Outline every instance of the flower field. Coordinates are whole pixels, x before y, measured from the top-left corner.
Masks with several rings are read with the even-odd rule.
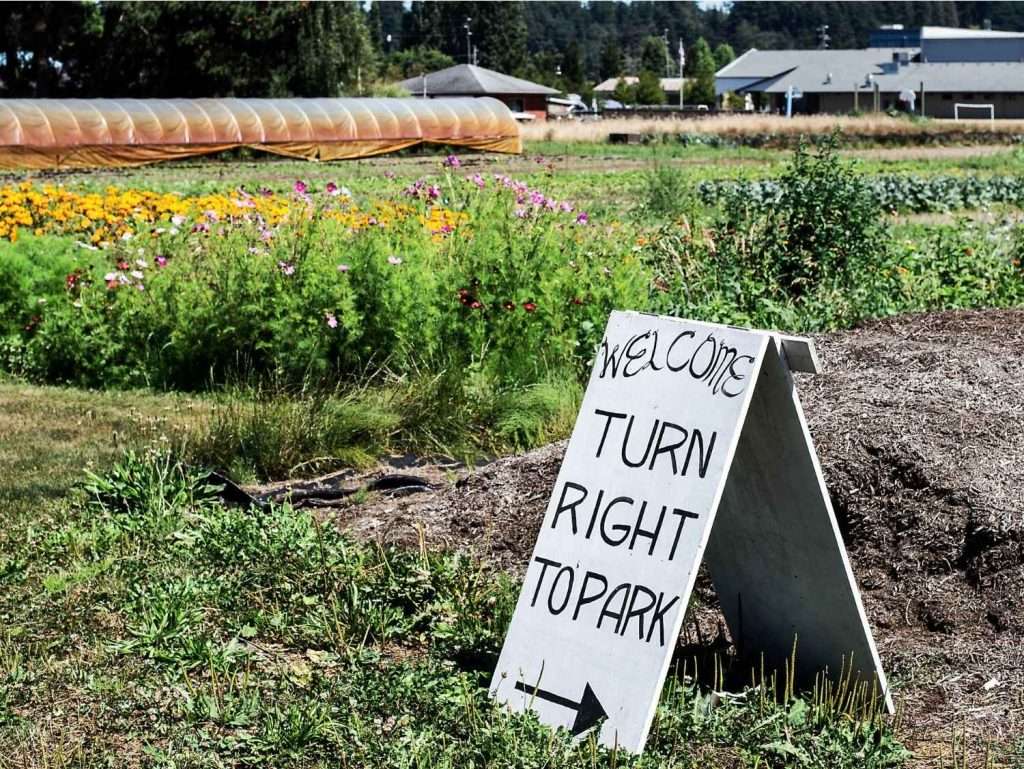
[[[433,207],[424,217],[412,206],[392,201],[373,201],[364,210],[352,202],[350,192],[330,183],[322,192],[326,199],[335,198],[333,205],[316,206],[304,183],[297,182],[295,196],[282,196],[264,188],[252,194],[240,188],[232,193],[188,197],[173,193],[111,187],[103,192],[77,192],[55,185],[36,186],[26,181],[20,184],[0,187],[0,237],[15,243],[22,229],[37,235],[60,235],[75,236],[94,246],[108,247],[118,240],[127,240],[136,235],[158,236],[167,232],[175,234],[185,225],[204,232],[219,222],[243,222],[259,225],[267,238],[290,217],[316,214],[337,222],[352,231],[391,224],[411,217],[416,218],[433,234],[443,234],[454,229],[461,217],[441,207]]]
[[[468,173],[452,155],[432,174],[401,181],[386,172],[359,195],[335,181],[292,180],[283,191],[256,185],[197,195],[114,186],[101,191],[23,182],[0,191],[0,366],[32,380],[96,387],[140,387],[190,391],[215,390],[238,382],[310,390],[420,381],[441,404],[437,413],[464,410],[443,428],[485,444],[496,430],[517,445],[531,443],[547,429],[524,426],[492,404],[501,401],[533,404],[559,425],[577,393],[610,309],[623,307],[721,322],[800,331],[849,326],[864,318],[942,307],[1015,304],[1023,300],[1020,228],[1012,223],[986,229],[970,224],[902,231],[887,223],[878,191],[890,182],[857,174],[829,148],[797,151],[784,175],[711,195],[707,185],[686,192],[672,173],[650,176],[646,201],[629,216],[595,215],[544,189],[544,184],[499,173]],[[536,387],[557,395],[538,400]]]

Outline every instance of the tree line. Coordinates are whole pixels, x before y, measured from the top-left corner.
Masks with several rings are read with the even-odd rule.
[[[828,45],[837,48],[865,47],[871,30],[883,24],[963,26],[1024,30],[1024,3],[931,1],[927,2],[735,2],[725,7],[703,8],[692,2],[440,2],[281,2],[16,2],[0,4],[0,95],[8,97],[76,96],[80,97],[323,96],[395,92],[387,84],[456,63],[469,62],[571,91],[586,93],[597,81],[642,73],[647,93],[622,94],[655,98],[652,78],[678,74],[678,47],[681,40],[686,52],[686,72],[702,89],[732,51],[741,53],[749,48],[813,48],[822,44],[822,26],[827,24]],[[695,101],[707,101],[708,94],[694,90]]]

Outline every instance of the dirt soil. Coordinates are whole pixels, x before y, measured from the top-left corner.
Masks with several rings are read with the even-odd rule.
[[[901,736],[917,754],[914,765],[929,766],[950,750],[952,733],[964,730],[972,746],[1024,747],[1024,553],[1024,310],[937,313],[872,322],[859,329],[816,337],[824,374],[798,376],[798,387],[885,668],[893,684],[902,719]],[[515,572],[525,569],[565,446],[563,442],[471,470],[426,466],[402,470],[423,476],[435,485],[435,491],[400,497],[377,494],[331,511],[339,526],[360,537],[413,545],[423,536],[429,546],[468,549]],[[386,468],[346,482],[363,482],[395,468]],[[714,606],[706,581],[697,596]]]

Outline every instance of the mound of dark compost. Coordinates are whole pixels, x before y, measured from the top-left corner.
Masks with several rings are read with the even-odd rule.
[[[923,314],[873,322],[855,330],[816,337],[824,374],[798,376],[798,388],[876,639],[903,713],[903,736],[923,759],[947,749],[952,727],[964,728],[979,741],[1009,746],[1024,733],[1024,310]],[[334,509],[339,525],[358,536],[404,544],[467,549],[516,572],[525,569],[565,446],[562,442],[471,471],[422,465],[412,472],[431,480],[431,490],[399,497],[383,493]]]

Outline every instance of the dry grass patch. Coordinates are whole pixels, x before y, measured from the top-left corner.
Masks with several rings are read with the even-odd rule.
[[[1024,135],[1024,120],[960,122],[949,120],[931,120],[918,122],[886,115],[853,116],[835,115],[796,116],[788,119],[779,115],[733,114],[720,116],[658,119],[633,117],[629,118],[614,118],[593,122],[563,121],[524,125],[521,130],[523,140],[530,141],[586,142],[606,142],[610,133],[634,133],[651,135],[702,134],[735,137],[770,134],[779,136],[824,135],[838,129],[849,135],[862,138],[917,137],[927,140],[949,135],[962,136]]]
[[[127,446],[139,442],[159,441],[163,435],[170,439],[180,431],[194,424],[208,412],[208,404],[176,395],[114,392],[95,392],[57,387],[42,387],[16,383],[0,383],[0,513],[7,517],[38,508],[41,503],[59,500],[75,482],[81,480],[83,469],[101,466]]]

